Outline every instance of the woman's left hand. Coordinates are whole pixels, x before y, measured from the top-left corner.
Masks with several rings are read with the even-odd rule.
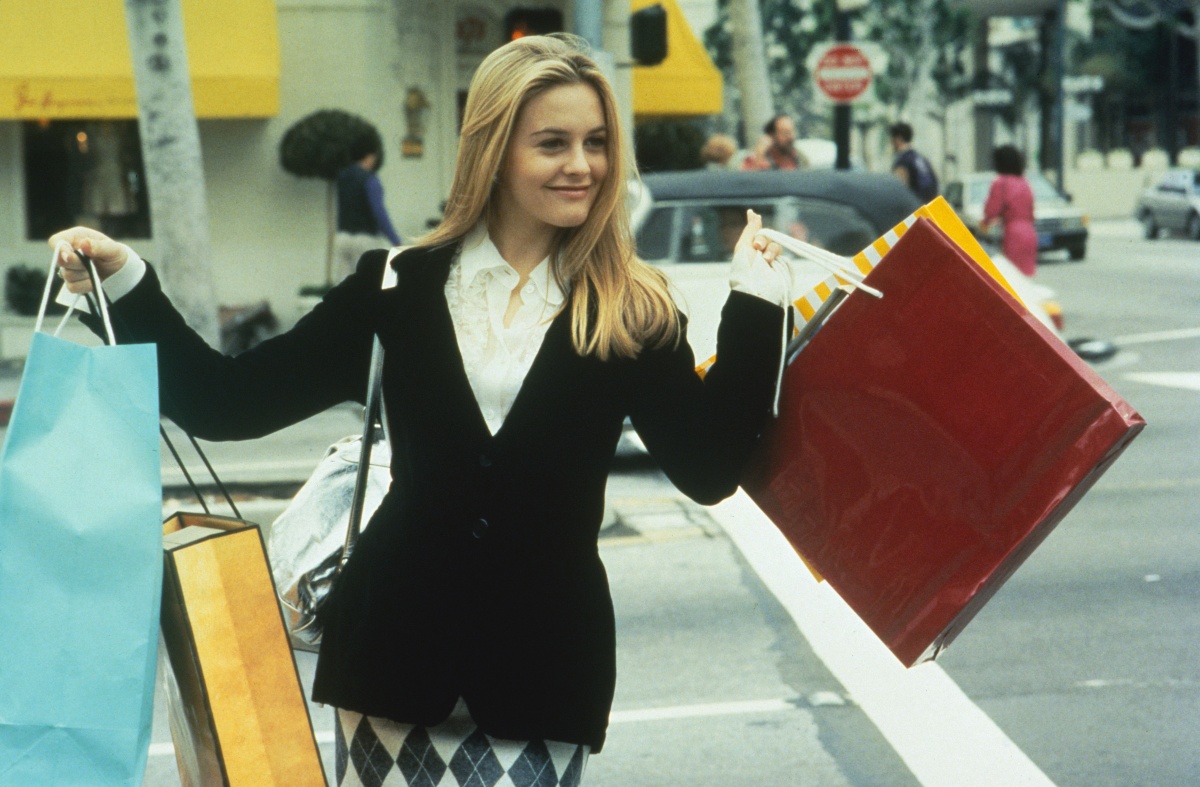
[[[734,248],[734,263],[736,267],[740,262],[746,265],[752,264],[755,253],[760,253],[763,260],[772,265],[783,249],[779,244],[757,235],[763,228],[762,217],[752,210],[747,210],[747,223]]]

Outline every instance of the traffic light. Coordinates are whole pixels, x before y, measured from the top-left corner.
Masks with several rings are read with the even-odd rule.
[[[504,18],[505,40],[512,41],[529,35],[543,35],[555,32],[560,32],[564,29],[562,12],[554,9],[536,8],[518,8],[509,12]]]
[[[668,55],[667,38],[667,12],[659,3],[634,12],[630,18],[630,42],[632,58],[638,65],[645,66],[659,65]]]

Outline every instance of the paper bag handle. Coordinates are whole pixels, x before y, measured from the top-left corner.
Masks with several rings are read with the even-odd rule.
[[[65,246],[69,251],[73,251],[82,261],[92,283],[96,298],[89,298],[98,304],[95,308],[101,315],[110,346],[116,344],[106,302],[102,290],[99,276],[91,259],[86,254],[74,249],[65,241],[60,241],[53,251],[48,274],[35,325],[34,332],[41,332],[57,267],[57,262],[60,250]],[[66,312],[52,335],[57,337],[75,309],[82,295],[76,294]]]
[[[852,260],[793,237],[777,230],[764,228],[756,234],[775,242],[796,257],[814,262],[851,286],[878,298],[883,297],[883,293],[879,290],[863,283],[865,275],[853,264]]]

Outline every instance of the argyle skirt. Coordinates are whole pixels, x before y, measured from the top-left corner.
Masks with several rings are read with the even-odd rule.
[[[587,745],[549,741],[514,741],[489,737],[475,726],[464,703],[461,699],[447,720],[433,727],[421,727],[337,709],[335,724],[336,774],[338,787],[575,787],[580,786],[590,749]]]

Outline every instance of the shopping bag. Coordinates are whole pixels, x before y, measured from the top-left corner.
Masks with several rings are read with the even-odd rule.
[[[186,787],[247,787],[325,785],[324,774],[306,703],[258,527],[244,521],[205,514],[176,514],[163,523],[161,540],[164,565],[162,629],[166,662],[163,672],[171,731],[181,778]]]
[[[10,423],[0,453],[0,785],[19,787],[78,785],[141,785],[147,757],[152,719],[162,565],[158,393],[155,349],[148,345],[82,347],[40,332],[33,336]]]
[[[906,666],[935,657],[951,641],[1136,436],[1145,423],[1128,404],[927,218],[917,218],[864,280],[884,293],[881,300],[852,292],[814,333],[785,370],[779,418],[768,427],[742,485],[802,556],[831,585]]]

